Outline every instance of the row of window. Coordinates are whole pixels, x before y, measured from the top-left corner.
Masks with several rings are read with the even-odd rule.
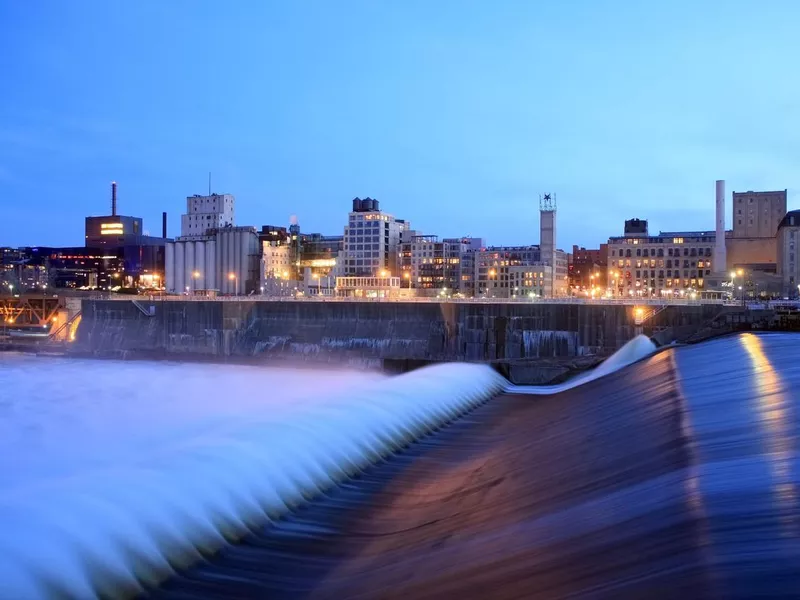
[[[648,277],[648,271],[644,270],[642,271],[636,269],[635,274],[636,279],[643,277]],[[683,270],[683,278],[695,277],[695,271]],[[656,278],[656,270],[649,270],[649,278]],[[663,270],[658,270],[658,279],[664,279],[665,275]],[[673,277],[673,270],[666,270],[666,277],[669,278]],[[698,278],[703,278],[703,270],[697,270],[696,273]],[[680,277],[680,270],[674,270],[674,277]],[[705,275],[710,275],[710,270],[705,270]]]
[[[665,268],[680,267],[681,263],[680,259],[658,259],[660,260],[650,259],[648,265],[648,260],[635,260],[635,268],[641,268],[654,267]],[[711,261],[691,261],[685,258],[683,261],[683,268],[693,267],[706,268],[711,268]],[[616,265],[618,268],[631,267],[632,263],[631,259],[618,259]],[[614,267],[615,263],[611,262],[611,266]]]
[[[693,247],[691,248],[683,248],[683,256],[703,256],[710,257],[712,254],[712,247],[698,248]],[[616,249],[611,249],[611,256],[621,256],[632,257],[632,249],[618,249],[618,255]],[[663,248],[649,248],[649,256],[656,256],[661,257],[665,256],[665,252]],[[666,256],[681,256],[681,248],[668,248]],[[635,256],[640,257],[648,256],[648,249],[637,248],[635,251]]]

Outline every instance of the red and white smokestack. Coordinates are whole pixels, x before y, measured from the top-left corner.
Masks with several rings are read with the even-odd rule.
[[[112,195],[111,202],[112,200],[111,207],[111,215],[116,217],[117,211],[117,183],[113,180],[111,184]]]

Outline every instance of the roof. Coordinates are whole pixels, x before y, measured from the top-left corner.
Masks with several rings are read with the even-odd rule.
[[[781,221],[778,226],[778,230],[784,227],[790,226],[795,227],[800,227],[800,210],[794,210],[786,213],[786,214]]]

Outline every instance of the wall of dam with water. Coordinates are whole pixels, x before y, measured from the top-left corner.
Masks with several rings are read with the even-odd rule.
[[[714,305],[668,306],[641,326],[635,325],[634,306],[605,304],[487,303],[356,302],[175,300],[166,301],[84,300],[82,305],[82,317],[74,346],[76,353],[96,356],[138,358],[182,358],[252,362],[276,360],[372,367],[394,364],[400,371],[426,362],[463,361],[516,365],[517,370],[539,365],[553,376],[565,364],[608,356],[638,334],[650,335],[670,329],[696,330],[720,313],[721,307]],[[537,378],[531,373],[525,379]]]

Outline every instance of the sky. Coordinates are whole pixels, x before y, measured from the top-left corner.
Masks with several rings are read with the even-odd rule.
[[[209,171],[214,192],[235,194],[237,225],[285,225],[296,214],[303,231],[341,234],[353,196],[379,198],[381,207],[426,234],[483,236],[489,244],[538,244],[538,198],[555,192],[558,205],[558,247],[596,246],[611,235],[621,235],[624,218],[649,218],[651,230],[701,230],[714,228],[714,181],[724,178],[730,191],[789,189],[789,209],[798,208],[800,140],[799,3],[793,1],[519,0],[383,0],[239,0],[232,2],[193,0],[42,0],[38,2],[0,2],[0,246],[83,244],[83,217],[110,213],[110,181],[118,181],[119,213],[143,217],[145,230],[160,235],[162,210],[169,212],[169,236],[178,236],[186,195],[207,192]]]

